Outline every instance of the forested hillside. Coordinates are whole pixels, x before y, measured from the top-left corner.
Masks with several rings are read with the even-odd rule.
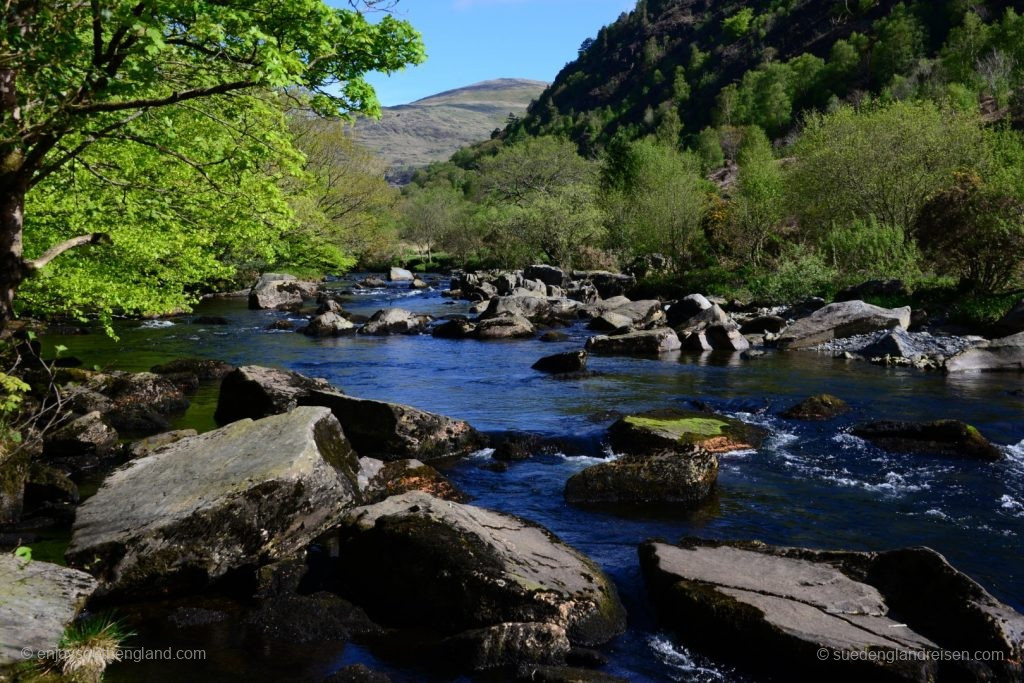
[[[797,123],[801,110],[827,108],[844,99],[859,99],[867,92],[902,98],[919,94],[936,96],[953,84],[986,80],[995,98],[992,109],[1006,104],[1013,65],[1021,64],[1024,39],[1016,25],[986,29],[985,23],[999,22],[1009,7],[1019,11],[1024,3],[1006,0],[917,2],[889,0],[640,0],[633,12],[623,15],[581,46],[579,58],[565,67],[514,129],[532,134],[565,134],[577,141],[585,152],[599,146],[621,131],[634,138],[666,126],[692,137],[707,126],[756,124],[773,136],[783,135]]]

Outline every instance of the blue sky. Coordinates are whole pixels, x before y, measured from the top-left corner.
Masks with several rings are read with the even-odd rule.
[[[385,106],[402,104],[443,91],[494,78],[511,77],[550,81],[567,62],[575,58],[577,49],[585,38],[595,36],[600,27],[615,20],[621,12],[632,10],[636,0],[400,0],[395,10],[396,15],[411,22],[423,35],[428,55],[426,63],[389,76],[372,73],[370,80]]]

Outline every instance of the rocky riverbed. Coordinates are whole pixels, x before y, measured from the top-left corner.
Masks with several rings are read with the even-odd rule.
[[[139,642],[207,645],[214,655],[202,665],[115,664],[110,680],[172,680],[191,675],[262,680],[356,675],[360,664],[397,680],[443,679],[478,668],[532,680],[760,680],[762,666],[724,653],[693,636],[672,636],[673,618],[653,608],[665,604],[637,547],[653,536],[687,548],[684,537],[856,551],[929,545],[977,582],[941,589],[948,600],[981,601],[1007,618],[1005,654],[1019,653],[1019,544],[1024,532],[1024,439],[1017,373],[942,373],[850,363],[802,351],[773,351],[772,345],[804,347],[815,336],[899,332],[906,315],[853,305],[793,317],[737,307],[697,295],[675,302],[629,301],[619,276],[557,273],[543,270],[479,277],[480,296],[452,287],[450,296],[405,282],[341,281],[300,310],[246,309],[247,301],[213,300],[194,316],[121,328],[119,343],[91,335],[61,340],[93,370],[64,371],[76,386],[80,425],[52,440],[42,461],[69,478],[62,493],[55,476],[28,475],[35,492],[23,521],[4,538],[38,547],[35,562],[63,559],[70,513],[77,512],[67,560],[99,578],[91,603],[114,606],[141,625]],[[806,572],[844,571],[853,586],[876,586],[863,572],[875,559],[853,554]],[[876,612],[908,620],[907,589],[877,586]],[[311,338],[293,331],[329,313],[356,330]],[[960,637],[916,627],[916,647],[949,649]],[[813,420],[790,408],[822,391],[842,397],[844,405],[819,400]],[[920,576],[921,566],[889,562],[886,576]],[[986,355],[1006,365],[1005,344],[977,342]],[[140,442],[138,436],[172,428],[176,433]],[[749,361],[740,355],[749,346],[769,352]],[[170,362],[186,355],[224,363]],[[764,560],[743,554],[758,577]],[[298,285],[287,284],[283,294],[310,295]],[[494,342],[493,330],[519,329]],[[102,474],[132,457],[115,475]]]

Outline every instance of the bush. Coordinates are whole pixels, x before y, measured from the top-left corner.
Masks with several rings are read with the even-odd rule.
[[[722,23],[723,28],[728,35],[734,39],[738,39],[746,35],[750,30],[754,17],[754,10],[748,7],[741,10],[735,14],[724,19]]]
[[[844,226],[834,226],[821,242],[820,249],[838,276],[837,284],[841,286],[856,284],[871,279],[899,279],[911,284],[921,276],[921,255],[916,243],[906,235],[906,231],[900,226],[887,225],[870,216],[867,220],[857,219]]]
[[[823,296],[829,299],[837,290],[836,284],[838,272],[828,264],[821,254],[809,247],[799,244],[790,244],[785,247],[774,268],[762,274],[750,277],[750,290],[756,296],[777,303],[790,303],[812,296]]]

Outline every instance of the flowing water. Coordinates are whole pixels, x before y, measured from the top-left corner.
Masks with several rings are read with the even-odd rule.
[[[629,631],[606,648],[609,672],[632,680],[733,681],[747,680],[729,668],[685,649],[656,627],[639,574],[635,545],[647,538],[757,539],[774,544],[866,550],[925,544],[937,550],[1000,599],[1024,611],[1024,400],[1018,392],[1024,383],[1018,374],[959,377],[838,360],[808,352],[778,353],[747,361],[731,355],[681,356],[658,360],[592,357],[593,376],[569,380],[553,379],[529,369],[540,356],[580,347],[588,334],[581,324],[568,329],[569,341],[545,344],[530,340],[484,342],[444,340],[427,336],[312,340],[292,331],[267,331],[268,324],[289,314],[247,310],[241,299],[204,302],[196,314],[225,316],[228,326],[201,326],[182,320],[118,324],[119,341],[96,334],[53,339],[90,365],[138,371],[184,355],[217,358],[233,363],[278,366],[325,378],[352,395],[404,403],[466,420],[481,430],[519,430],[596,442],[605,428],[621,413],[697,403],[767,428],[772,435],[760,450],[723,456],[715,497],[695,512],[622,515],[574,508],[563,501],[562,490],[567,477],[596,461],[593,456],[542,455],[497,473],[483,468],[490,456],[485,450],[445,472],[480,505],[533,519],[596,560],[615,579],[630,615]],[[224,634],[192,646],[212,649],[205,663],[120,664],[112,669],[112,680],[175,680],[200,675],[207,680],[316,680],[341,666],[361,661],[389,672],[396,681],[429,680],[430,674],[382,662],[363,648],[349,644],[327,651],[297,647],[253,653]],[[885,453],[844,432],[855,421],[886,419],[964,419],[1006,450],[1007,459],[992,465]],[[360,292],[344,305],[349,312],[368,314],[389,305],[441,316],[467,312],[468,304],[443,299],[437,290],[414,292],[390,288]],[[853,413],[826,423],[803,423],[777,418],[779,410],[821,391],[836,394],[853,406]],[[182,424],[209,430],[216,389],[208,386],[197,395]]]

